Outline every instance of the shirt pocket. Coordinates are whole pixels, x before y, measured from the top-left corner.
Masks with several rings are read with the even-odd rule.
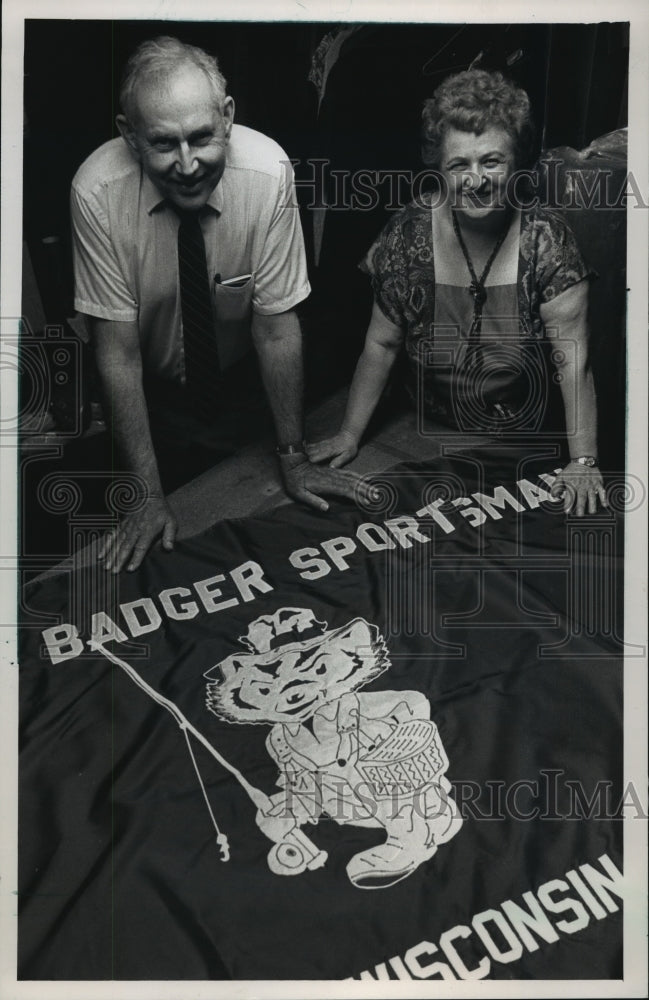
[[[250,276],[243,284],[234,286],[214,282],[212,295],[217,343],[221,368],[226,369],[242,358],[251,350],[252,342],[251,332],[252,300],[254,288],[254,276]]]

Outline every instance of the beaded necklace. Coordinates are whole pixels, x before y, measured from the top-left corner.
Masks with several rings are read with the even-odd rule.
[[[492,265],[506,237],[509,227],[505,226],[499,235],[480,277],[478,278],[464,240],[457,220],[456,213],[451,211],[453,227],[472,279],[469,287],[469,291],[473,298],[474,306],[474,313],[471,339],[478,339],[481,330],[482,310],[487,298],[485,283]]]

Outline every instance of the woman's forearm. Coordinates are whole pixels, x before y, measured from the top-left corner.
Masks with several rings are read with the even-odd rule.
[[[360,440],[379,401],[385,387],[399,349],[399,345],[385,345],[370,341],[366,345],[357,365],[351,386],[344,418],[341,430]]]
[[[580,281],[541,307],[541,317],[547,330],[551,332],[555,356],[563,359],[556,364],[565,411],[568,445],[571,458],[597,455],[597,406],[592,374],[588,363],[589,343],[587,319],[588,305],[588,282]]]
[[[581,456],[597,456],[597,406],[592,371],[570,367],[562,372],[561,388],[566,417],[567,432],[570,457],[574,459]],[[574,424],[570,419],[574,414]]]

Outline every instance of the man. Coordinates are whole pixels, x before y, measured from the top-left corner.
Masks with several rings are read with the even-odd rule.
[[[280,466],[287,493],[325,511],[324,493],[353,497],[360,477],[310,464],[303,446],[302,393],[303,377],[301,332],[295,308],[309,293],[302,236],[287,156],[275,142],[256,132],[234,124],[234,104],[214,58],[169,36],[143,43],[128,61],[120,95],[121,111],[116,120],[121,136],[94,151],[73,179],[71,199],[75,268],[75,307],[87,317],[115,443],[126,467],[141,477],[145,502],[138,512],[125,519],[105,541],[99,553],[108,570],[135,569],[159,534],[164,548],[172,549],[177,526],[165,496],[159,456],[175,434],[181,437],[176,459],[193,443],[207,450],[215,443],[210,427],[230,405],[241,408],[230,423],[238,426],[243,415],[239,385],[229,374],[237,371],[251,333],[277,436]]]

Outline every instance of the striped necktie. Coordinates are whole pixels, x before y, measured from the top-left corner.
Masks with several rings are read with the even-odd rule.
[[[178,261],[185,362],[186,388],[189,404],[196,417],[207,424],[219,413],[219,404],[221,373],[216,342],[216,334],[204,239],[198,213],[178,213],[181,221],[178,231]]]

